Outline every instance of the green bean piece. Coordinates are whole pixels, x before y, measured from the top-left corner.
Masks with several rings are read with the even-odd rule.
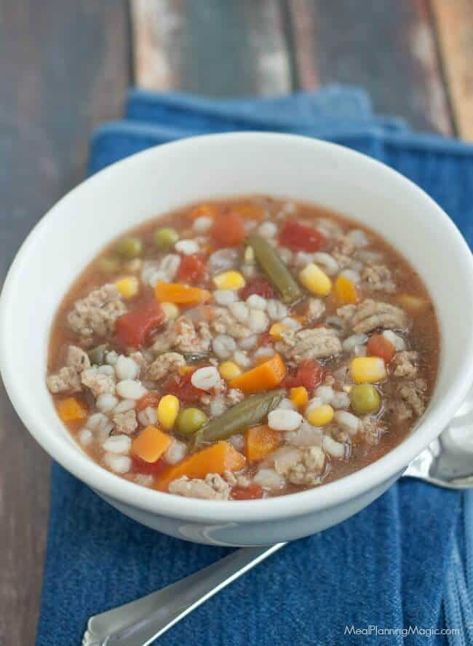
[[[240,432],[263,421],[267,416],[270,411],[277,407],[283,397],[283,391],[278,390],[254,395],[233,406],[217,418],[210,421],[198,431],[195,437],[195,442],[197,446],[204,444],[226,439],[232,435]]]
[[[378,411],[381,405],[381,398],[379,393],[373,384],[359,384],[353,386],[350,392],[350,396],[351,406],[354,412],[360,415],[374,413]]]
[[[117,253],[124,258],[128,259],[132,259],[137,257],[141,255],[143,248],[142,242],[139,238],[128,236],[118,241],[115,248]]]
[[[93,365],[101,365],[105,363],[105,356],[109,349],[108,344],[102,344],[93,348],[88,351],[88,356],[90,360]]]
[[[179,414],[177,420],[177,430],[182,435],[188,436],[192,435],[205,425],[208,419],[205,413],[199,409],[195,408],[185,408]]]
[[[284,263],[278,253],[264,238],[257,234],[249,235],[249,243],[254,252],[257,262],[272,284],[279,292],[284,302],[290,304],[301,298],[302,293],[297,283]]]
[[[104,273],[109,274],[113,274],[118,272],[120,268],[120,263],[119,259],[112,256],[107,256],[99,259],[98,262],[98,268]]]
[[[157,247],[162,250],[167,250],[173,247],[175,243],[179,240],[179,235],[176,230],[170,227],[165,227],[157,229],[154,233],[154,241]]]

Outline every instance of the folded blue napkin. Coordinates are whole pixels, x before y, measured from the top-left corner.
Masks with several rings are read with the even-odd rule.
[[[218,645],[230,646],[296,644],[403,644],[473,644],[473,497],[439,489],[414,481],[401,481],[361,513],[345,522],[320,534],[290,544],[184,619],[161,638],[159,644]],[[412,133],[401,119],[374,115],[367,95],[356,88],[331,87],[321,91],[271,99],[212,100],[177,94],[165,95],[133,90],[128,97],[125,120],[104,125],[93,135],[89,169],[92,173],[117,160],[154,145],[195,134],[236,130],[271,130],[300,133],[338,141],[386,162],[419,184],[447,210],[471,245],[473,241],[473,147],[457,141]],[[156,533],[122,516],[56,464],[52,470],[50,522],[41,611],[37,639],[38,646],[78,646],[89,616],[149,593],[191,573],[227,554],[227,549],[187,543]]]

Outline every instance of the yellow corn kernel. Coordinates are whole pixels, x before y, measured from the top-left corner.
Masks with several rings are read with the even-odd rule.
[[[334,293],[336,298],[339,303],[344,304],[354,304],[358,302],[358,291],[355,283],[348,278],[342,274],[340,274],[335,281],[334,286]]]
[[[164,429],[169,430],[173,427],[179,412],[180,405],[179,400],[175,395],[168,394],[162,397],[159,402],[157,409],[157,416],[159,425],[163,427]]]
[[[373,383],[378,382],[386,378],[387,374],[385,364],[383,359],[379,357],[355,357],[351,363],[351,373],[353,381],[358,384],[363,383]]]
[[[234,270],[230,270],[217,275],[213,279],[214,285],[219,289],[237,290],[245,286],[246,282],[243,276],[240,272]]]
[[[237,377],[243,373],[239,366],[235,363],[231,361],[226,361],[221,363],[218,369],[221,376],[224,380],[229,381]]]
[[[172,320],[176,319],[179,315],[179,308],[173,303],[168,302],[164,302],[160,304],[163,311],[167,320]]]
[[[179,366],[177,372],[178,370],[179,375],[183,376],[187,374],[193,370],[194,369],[190,366],[186,365],[182,366]]]
[[[134,276],[128,276],[120,279],[115,282],[115,286],[123,297],[127,299],[131,298],[137,295],[139,290],[139,283],[138,279]]]
[[[333,420],[334,414],[334,409],[329,404],[325,404],[313,409],[308,412],[306,416],[307,420],[311,425],[316,426],[323,426],[329,424]]]
[[[332,288],[332,280],[314,263],[309,263],[299,274],[299,282],[309,291],[318,296],[327,296],[330,292]]]
[[[272,325],[269,330],[269,334],[277,340],[281,340],[282,338],[282,333],[288,329],[288,327],[282,323],[278,322]]]
[[[307,389],[302,386],[297,387],[290,388],[290,399],[297,408],[302,409],[307,405],[309,398]]]

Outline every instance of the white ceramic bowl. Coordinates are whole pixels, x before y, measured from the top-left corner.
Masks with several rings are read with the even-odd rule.
[[[311,139],[288,135],[253,133],[239,133],[192,138],[148,150],[109,167],[77,187],[52,208],[29,235],[11,267],[2,293],[0,321],[1,370],[10,398],[27,429],[53,458],[122,512],[148,526],[191,541],[231,545],[267,544],[299,538],[336,524],[368,505],[398,478],[407,464],[443,430],[465,397],[473,378],[473,263],[469,249],[450,219],[425,193],[402,176],[378,162],[343,147]],[[318,203],[359,220],[380,233],[408,258],[426,282],[435,304],[441,328],[441,358],[437,384],[429,408],[412,434],[393,450],[373,464],[341,480],[294,495],[254,501],[208,501],[182,498],[137,486],[101,468],[84,454],[61,424],[44,383],[49,331],[58,304],[76,276],[107,242],[129,228],[153,216],[197,200],[260,193]]]

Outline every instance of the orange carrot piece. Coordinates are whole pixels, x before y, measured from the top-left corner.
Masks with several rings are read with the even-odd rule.
[[[155,483],[156,488],[163,491],[167,490],[170,483],[174,480],[184,476],[191,478],[204,478],[209,473],[216,473],[221,475],[226,471],[239,471],[245,466],[246,462],[245,456],[236,450],[232,445],[225,441],[220,441],[186,457],[175,465],[170,466],[157,475]]]
[[[74,397],[69,397],[59,401],[57,404],[57,409],[59,416],[63,422],[69,422],[78,421],[87,417],[87,409],[83,404]]]
[[[358,302],[358,291],[356,286],[353,282],[343,275],[339,275],[336,280],[334,286],[334,291],[335,297],[337,301],[343,304],[354,304]]]
[[[261,425],[248,429],[245,436],[246,454],[248,461],[252,462],[256,462],[263,459],[280,445],[281,441],[281,434],[265,425]]]
[[[239,389],[246,393],[257,393],[277,387],[283,380],[286,374],[286,368],[284,362],[279,354],[275,354],[274,356],[248,371],[241,374],[229,382],[229,387]]]
[[[194,287],[179,283],[172,283],[158,282],[155,287],[155,296],[158,301],[163,302],[169,302],[177,304],[190,305],[197,305],[209,299],[211,295],[209,291],[200,288]]]
[[[160,458],[170,445],[172,440],[170,436],[154,426],[149,425],[132,441],[131,450],[132,454],[144,461],[148,463],[154,463]]]

